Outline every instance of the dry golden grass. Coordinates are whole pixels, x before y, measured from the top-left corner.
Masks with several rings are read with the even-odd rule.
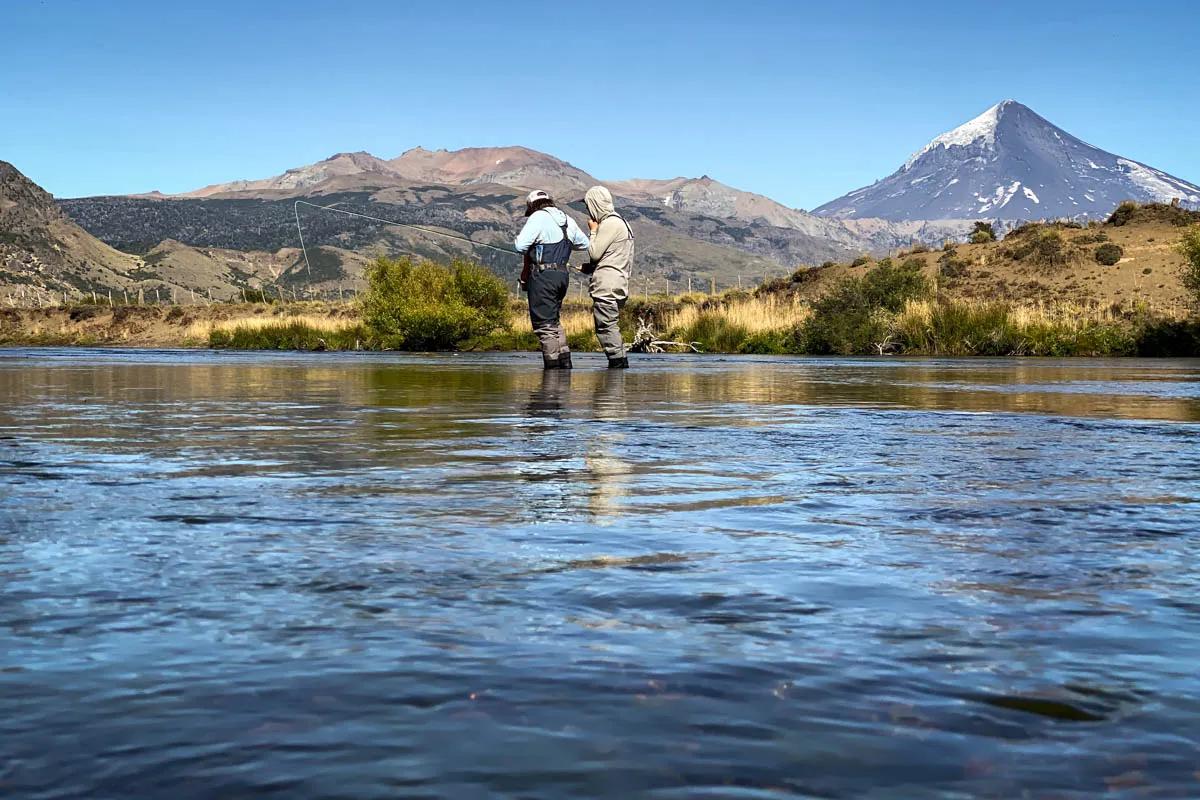
[[[317,331],[328,333],[340,332],[356,326],[357,320],[332,317],[324,315],[308,314],[282,316],[248,316],[219,320],[200,320],[191,324],[185,334],[187,338],[207,341],[213,331],[233,332],[238,329],[249,330],[261,330],[271,328],[282,328],[296,324],[303,324]]]
[[[897,325],[917,324],[930,325],[936,309],[947,302],[965,310],[978,311],[1003,306],[1009,321],[1020,329],[1039,325],[1069,326],[1078,328],[1093,324],[1115,324],[1121,322],[1121,317],[1113,311],[1112,307],[1068,302],[1014,304],[972,299],[941,301],[928,299],[909,301],[897,317]]]
[[[565,331],[568,336],[590,332],[595,328],[590,311],[574,308],[564,308],[561,315],[561,320]],[[518,334],[532,332],[532,326],[526,309],[522,308],[511,312],[510,319],[513,331]]]
[[[685,305],[667,317],[664,327],[668,330],[689,329],[695,325],[701,314],[715,314],[729,325],[739,327],[752,334],[767,331],[789,329],[805,321],[812,314],[809,305],[796,296],[769,295],[764,297],[754,297],[722,303],[702,311],[698,305]]]

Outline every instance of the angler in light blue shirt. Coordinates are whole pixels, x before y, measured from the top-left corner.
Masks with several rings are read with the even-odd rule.
[[[554,202],[548,193],[539,190],[530,193],[527,199],[526,212],[527,221],[515,241],[515,250],[526,257],[521,280],[527,294],[532,328],[540,343],[545,369],[572,369],[571,354],[560,318],[562,304],[569,286],[569,260],[573,250],[586,251],[590,244],[589,237],[582,232],[574,220],[554,206]]]
[[[535,264],[549,263],[542,256],[549,249],[541,246],[563,241],[563,226],[566,226],[567,237],[570,241],[571,249],[577,251],[587,250],[590,244],[589,238],[579,227],[575,221],[558,208],[551,206],[547,206],[536,211],[530,216],[515,240],[515,248],[518,253],[527,254],[533,247],[534,251],[531,255]]]

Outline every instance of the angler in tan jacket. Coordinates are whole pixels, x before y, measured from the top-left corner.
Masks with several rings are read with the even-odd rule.
[[[608,189],[598,185],[586,191],[585,202],[589,215],[589,227],[592,233],[588,252],[590,261],[582,270],[590,275],[590,290],[596,334],[607,356],[609,369],[628,369],[628,360],[622,336],[618,327],[619,312],[626,302],[634,254],[634,235],[627,221],[615,212],[612,196]]]

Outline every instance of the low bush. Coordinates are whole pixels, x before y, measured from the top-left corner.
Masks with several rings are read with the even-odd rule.
[[[1062,266],[1068,262],[1070,255],[1070,247],[1062,235],[1057,230],[1037,224],[1023,225],[1012,232],[1006,240],[1005,254],[1015,260],[1024,261],[1041,266]]]
[[[572,351],[581,352],[599,352],[602,348],[594,330],[587,330],[568,334],[567,338],[569,347]]]
[[[1138,204],[1132,201],[1124,201],[1114,210],[1106,222],[1107,225],[1115,227],[1123,226],[1131,222],[1138,210]]]
[[[1073,240],[1076,245],[1086,245],[1103,243],[1109,240],[1108,235],[1102,231],[1095,231],[1078,236]]]
[[[892,331],[893,341],[902,351],[931,355],[966,356],[1116,356],[1131,355],[1137,351],[1137,336],[1132,326],[1117,320],[1085,315],[1086,311],[1075,309],[1051,314],[1037,309],[1020,309],[1001,302],[981,303],[944,301],[911,303],[895,319]]]
[[[1119,245],[1109,242],[1101,245],[1095,249],[1094,257],[1097,263],[1107,266],[1117,265],[1123,256],[1123,250]]]
[[[1182,276],[1184,286],[1191,296],[1191,301],[1196,308],[1200,310],[1200,224],[1196,224],[1187,230],[1176,247],[1186,260]]]
[[[736,324],[716,310],[701,311],[690,324],[669,330],[669,338],[678,341],[699,343],[701,349],[710,352],[738,352],[743,344],[750,338],[750,332],[746,327]]]
[[[335,330],[314,327],[302,321],[281,321],[273,324],[260,326],[243,325],[231,329],[213,328],[209,334],[209,346],[219,349],[260,350],[296,350],[311,351],[371,349],[374,343],[369,332],[362,325],[351,325]]]
[[[1145,320],[1139,323],[1136,329],[1136,343],[1137,355],[1151,357],[1193,357],[1200,356],[1200,320]]]
[[[243,290],[244,297],[234,299],[244,299],[245,302],[259,304],[272,304],[277,302],[279,297],[270,295],[264,288],[248,288]]]
[[[978,244],[997,241],[997,237],[996,232],[992,224],[985,221],[976,221],[968,240],[972,243]]]
[[[407,257],[397,260],[382,258],[370,265],[367,272],[369,286],[362,303],[363,321],[383,349],[414,350],[445,350],[455,348],[459,343],[480,337],[508,324],[509,302],[506,286],[500,279],[482,266],[457,260],[449,268],[429,262],[416,262]]]
[[[921,259],[910,259],[897,266],[889,259],[884,259],[862,278],[863,293],[867,303],[894,312],[901,310],[909,301],[925,297],[930,291],[930,284],[923,272],[924,265]]]
[[[976,305],[953,301],[946,302],[910,304],[896,320],[894,331],[898,346],[906,351],[936,355],[950,355],[954,356],[977,355],[993,356],[1019,353],[1021,344],[1019,332],[1010,318],[1008,305],[998,303]]]
[[[762,331],[750,334],[747,339],[740,344],[737,352],[744,354],[770,355],[787,354],[793,352],[794,340],[787,330],[776,330],[774,331]]]
[[[1125,201],[1118,206],[1106,221],[1106,226],[1119,227],[1135,222],[1163,222],[1182,227],[1200,223],[1200,211],[1194,211],[1171,204],[1161,203],[1138,204],[1132,201]]]
[[[813,303],[811,317],[795,330],[793,346],[806,353],[847,355],[875,353],[889,340],[893,318],[909,301],[925,298],[930,292],[930,285],[922,271],[921,259],[911,259],[898,266],[889,259],[884,259],[863,277],[845,278],[834,285],[830,292]]]
[[[945,253],[938,261],[938,273],[940,278],[951,280],[963,277],[968,273],[972,263],[970,259],[963,257],[958,257],[954,250]]]
[[[855,267],[865,266],[867,264],[871,262],[872,258],[866,255],[863,255],[856,258],[852,261],[850,266]]]

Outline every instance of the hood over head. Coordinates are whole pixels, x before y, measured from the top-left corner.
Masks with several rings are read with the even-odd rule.
[[[590,217],[598,222],[615,213],[613,198],[609,190],[603,186],[596,186],[589,189],[585,195],[585,201]]]

